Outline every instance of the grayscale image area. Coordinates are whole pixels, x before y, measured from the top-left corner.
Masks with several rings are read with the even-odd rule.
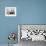
[[[24,24],[26,25],[21,25],[17,26],[19,27],[18,30],[19,28],[18,34],[19,32],[20,31],[19,43],[20,46],[46,46],[46,25],[28,25]],[[19,35],[18,35],[18,36],[19,36]]]

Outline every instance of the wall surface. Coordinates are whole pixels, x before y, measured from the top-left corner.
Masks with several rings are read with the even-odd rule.
[[[17,30],[17,24],[46,24],[46,0],[0,0],[0,44],[7,44],[8,43],[8,39],[7,39],[9,32],[16,32],[16,35],[18,31]],[[17,11],[17,16],[15,17],[6,17],[5,14],[5,7],[9,7],[8,6],[14,7],[13,6],[17,8],[16,11],[17,9],[16,13]],[[16,42],[17,44],[17,40],[16,38]]]

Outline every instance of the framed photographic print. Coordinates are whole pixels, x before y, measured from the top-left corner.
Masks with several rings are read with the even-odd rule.
[[[16,16],[16,7],[5,7],[5,16]]]
[[[42,24],[19,24],[18,27],[18,41],[20,42],[21,40],[25,40],[38,41],[46,41],[46,25]]]

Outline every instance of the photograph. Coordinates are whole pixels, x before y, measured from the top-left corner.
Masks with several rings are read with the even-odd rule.
[[[21,46],[22,43],[22,46],[26,45],[26,43],[30,45],[28,46],[30,46],[32,42],[38,42],[36,43],[41,42],[45,42],[46,40],[46,25],[34,24],[19,24],[18,27],[18,36],[20,44],[20,46]]]
[[[16,7],[5,7],[5,16],[16,16]]]

